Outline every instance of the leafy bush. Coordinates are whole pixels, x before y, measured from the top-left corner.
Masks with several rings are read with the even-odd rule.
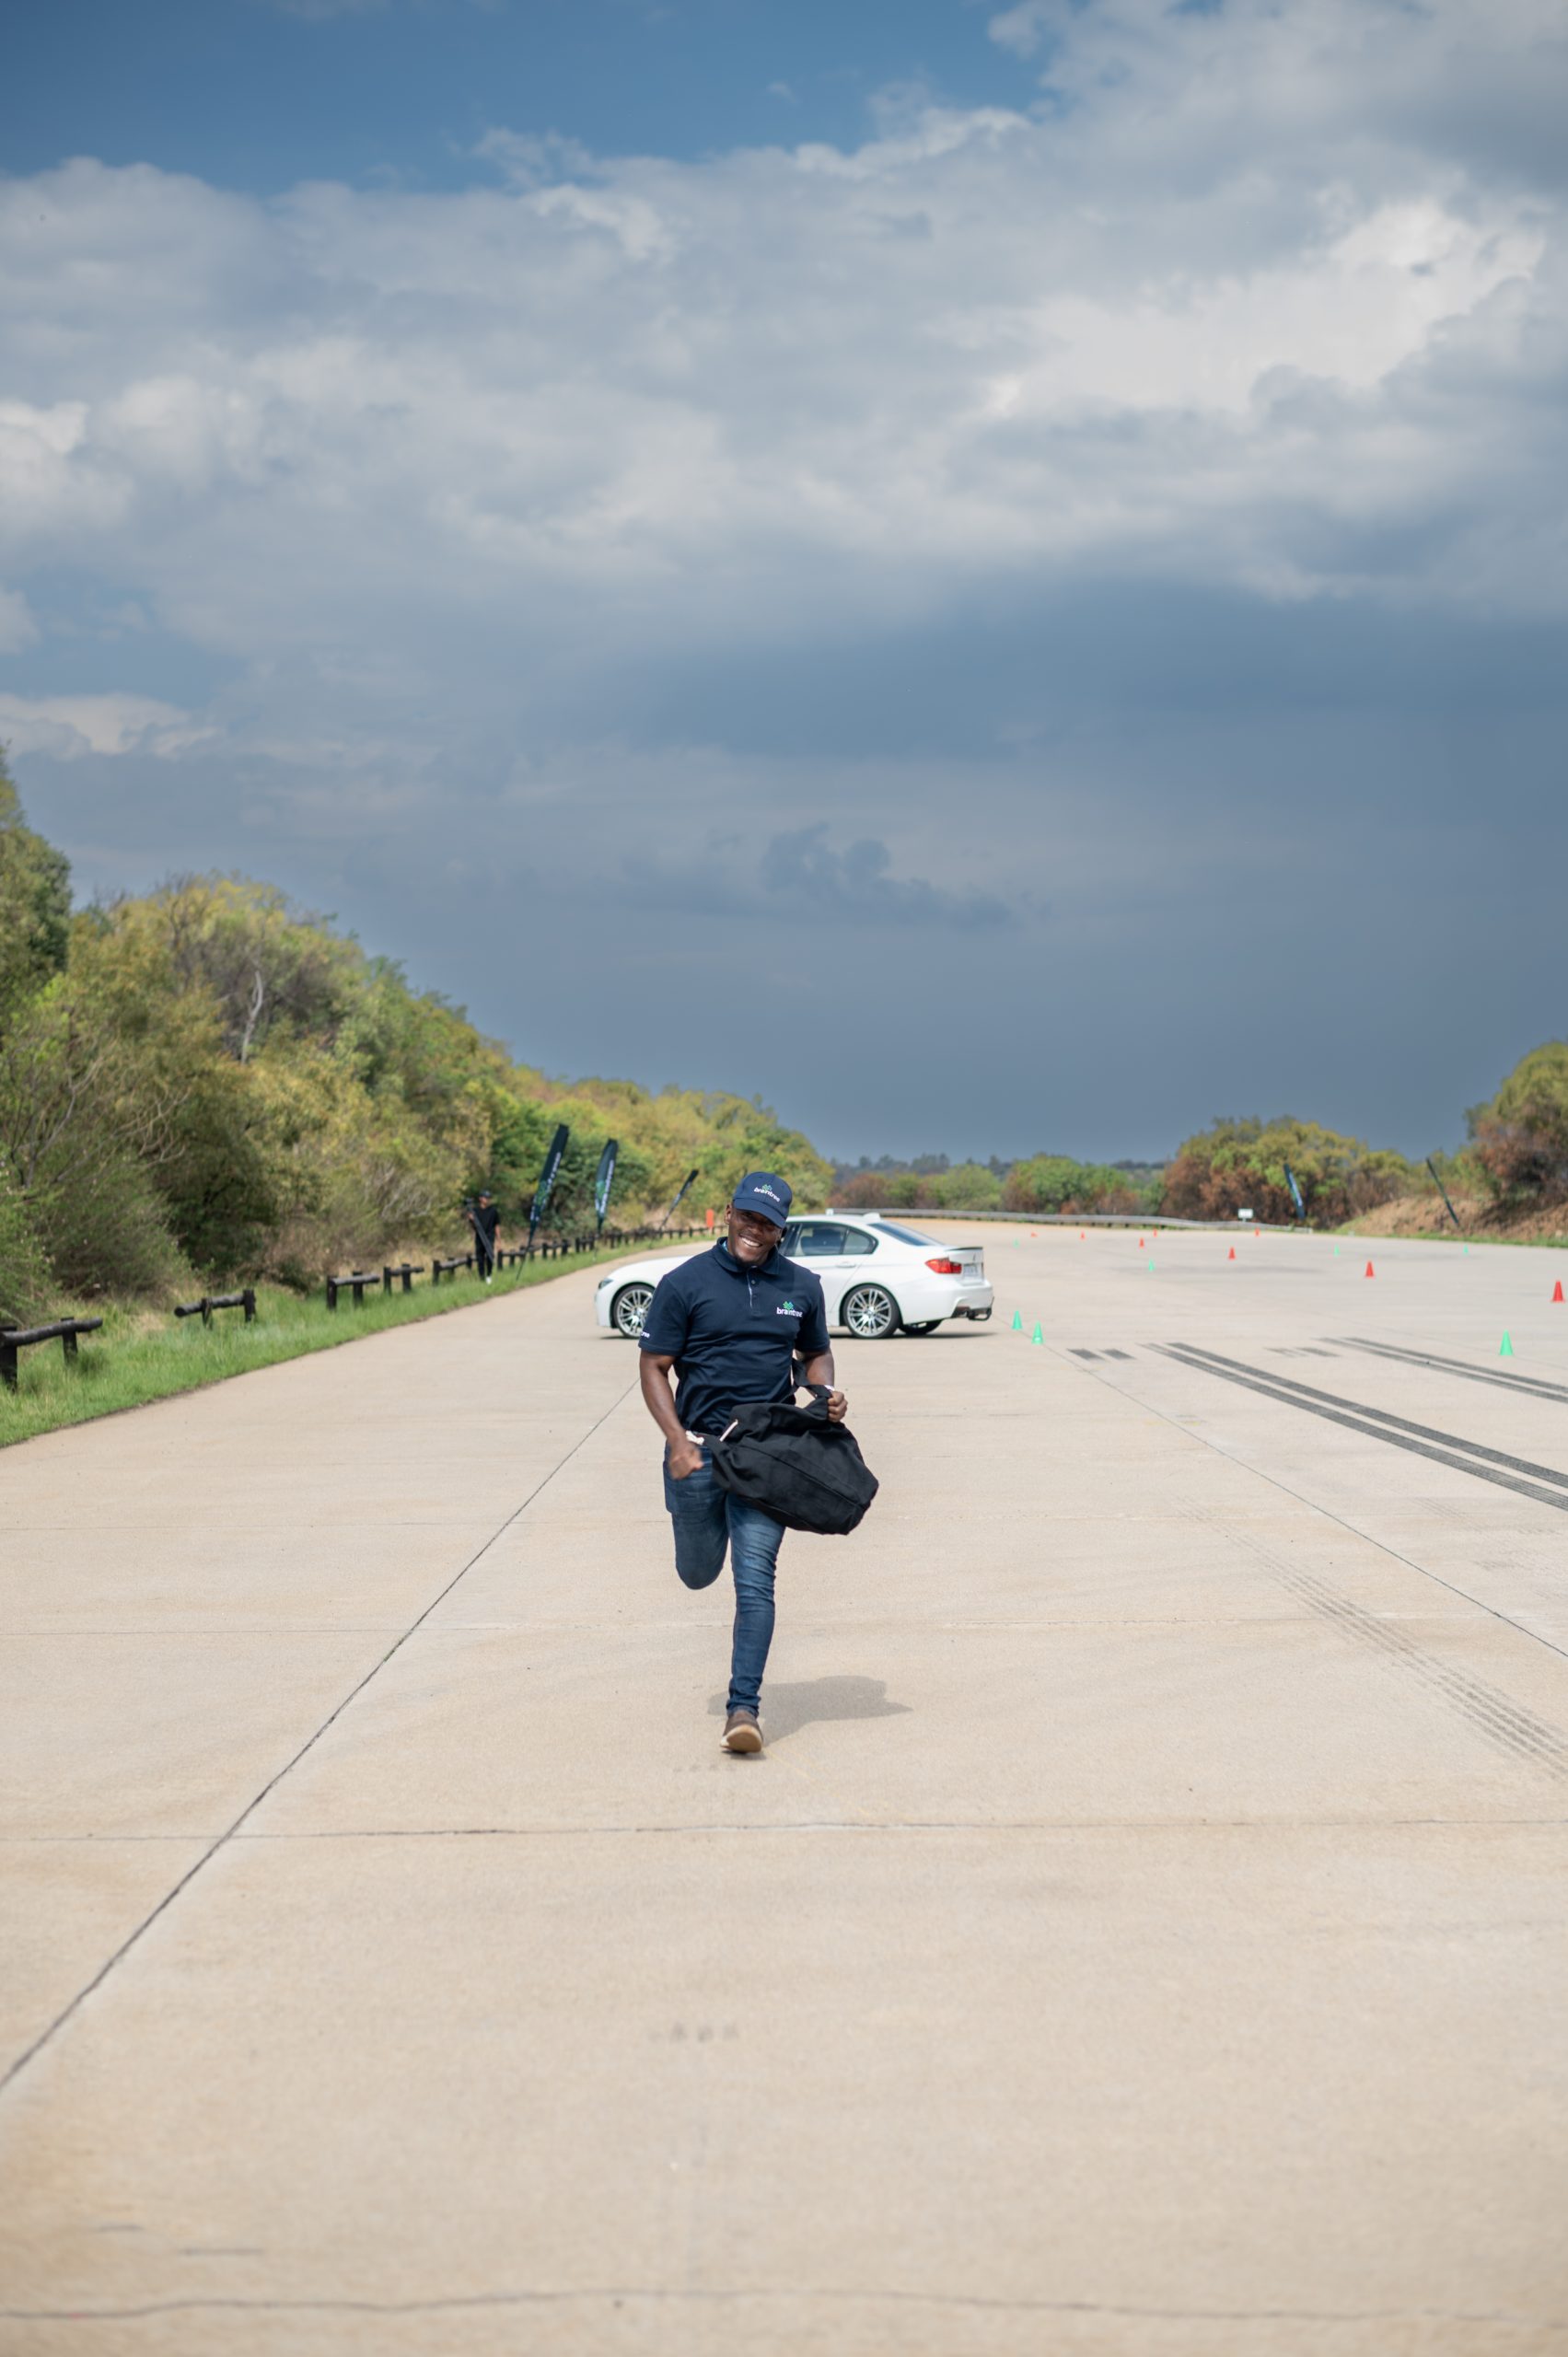
[[[912,1167],[865,1167],[833,1178],[830,1187],[833,1204],[847,1210],[943,1211],[958,1213],[996,1210],[1002,1200],[1001,1181],[994,1171],[983,1165],[973,1162],[925,1170]]]
[[[1216,1120],[1209,1131],[1184,1141],[1167,1171],[1161,1209],[1174,1218],[1228,1219],[1246,1207],[1266,1221],[1289,1222],[1297,1216],[1284,1172],[1287,1163],[1301,1189],[1309,1219],[1333,1225],[1407,1191],[1416,1178],[1411,1165],[1396,1152],[1374,1148],[1315,1124],[1283,1117],[1266,1123],[1255,1119]]]
[[[879,1170],[868,1167],[833,1182],[830,1197],[835,1205],[848,1210],[913,1210],[925,1201],[923,1192],[928,1178],[910,1169]]]
[[[828,1201],[831,1168],[801,1133],[786,1128],[761,1099],[673,1088],[653,1093],[633,1083],[595,1080],[554,1085],[537,1073],[519,1068],[512,1082],[519,1097],[533,1099],[536,1117],[541,1117],[539,1148],[526,1169],[525,1208],[551,1129],[558,1120],[572,1124],[574,1146],[582,1145],[581,1203],[586,1207],[600,1143],[611,1133],[620,1139],[621,1151],[612,1214],[628,1223],[643,1212],[660,1216],[692,1167],[699,1172],[679,1218],[724,1206],[739,1178],[749,1168],[774,1168],[788,1179],[802,1210]],[[570,1225],[571,1194],[559,1214],[552,1202],[552,1215]]]
[[[48,1259],[31,1218],[29,1208],[0,1168],[0,1323],[23,1325],[42,1319],[51,1306],[52,1282]]]
[[[165,1297],[192,1273],[170,1229],[155,1172],[177,1134],[180,1105],[137,1069],[136,1043],[122,1041],[101,1009],[64,974],[57,977],[15,1016],[0,1043],[0,1169],[26,1209],[29,1228],[58,1287],[72,1295],[99,1295],[114,1290]]]
[[[1511,1206],[1555,1204],[1568,1199],[1568,1041],[1545,1042],[1520,1061],[1490,1103],[1472,1109],[1469,1118],[1475,1156],[1484,1182],[1500,1202]]]
[[[986,1167],[971,1161],[933,1175],[927,1179],[923,1202],[929,1208],[956,1212],[993,1211],[1001,1207],[1002,1187],[999,1178]]]
[[[145,1165],[110,1134],[102,1132],[96,1140],[84,1139],[68,1169],[40,1190],[35,1207],[36,1226],[61,1293],[73,1298],[100,1299],[112,1295],[127,1295],[165,1305],[196,1288],[192,1269],[168,1228],[163,1202]]]
[[[70,913],[69,869],[64,855],[26,827],[15,786],[0,754],[0,1032],[5,1028],[9,1011],[23,1002],[65,965]]]
[[[1087,1164],[1059,1155],[1040,1155],[1014,1165],[1003,1187],[1001,1200],[1005,1208],[1025,1213],[1087,1214],[1096,1213],[1133,1212],[1140,1208],[1139,1197],[1124,1173],[1109,1167]]]

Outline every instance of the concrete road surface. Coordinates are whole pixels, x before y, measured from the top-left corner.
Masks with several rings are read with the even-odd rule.
[[[762,1759],[720,1756],[728,1593],[679,1588],[631,1347],[593,1329],[587,1273],[0,1456],[7,1775],[0,2168],[0,2348],[7,2357],[1523,2357],[1568,2350],[1568,1313],[1549,1299],[1565,1255],[1382,1243],[1276,1237],[1179,1236],[985,1229],[996,1321],[839,1350],[854,1426],[885,1489],[854,1538],[785,1541]]]

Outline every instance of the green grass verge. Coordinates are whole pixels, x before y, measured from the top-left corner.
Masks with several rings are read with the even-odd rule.
[[[278,1287],[257,1287],[257,1319],[247,1327],[240,1310],[219,1311],[208,1329],[197,1318],[176,1321],[171,1314],[105,1306],[101,1332],[79,1338],[76,1365],[67,1364],[59,1342],[40,1343],[18,1353],[18,1391],[0,1390],[0,1446],[209,1385],[241,1373],[336,1346],[397,1326],[484,1305],[561,1276],[655,1248],[621,1247],[558,1260],[539,1260],[502,1271],[488,1287],[465,1271],[436,1288],[426,1280],[408,1295],[370,1295],[358,1311],[345,1294],[336,1312],[327,1312],[323,1291],[306,1299]]]

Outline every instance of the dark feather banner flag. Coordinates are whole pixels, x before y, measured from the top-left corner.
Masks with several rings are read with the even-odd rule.
[[[661,1228],[667,1226],[675,1211],[692,1185],[699,1175],[698,1168],[693,1167],[689,1173],[674,1200],[659,1224]]]
[[[531,1252],[535,1232],[547,1208],[569,1135],[569,1126],[562,1123],[556,1129],[544,1160],[529,1212],[528,1249]]]
[[[618,1141],[612,1137],[606,1144],[601,1153],[595,1179],[594,1197],[598,1233],[602,1231],[612,1188],[618,1152]]]
[[[1425,1163],[1457,1229],[1462,1231],[1462,1224],[1438,1173],[1431,1156],[1426,1156]]]

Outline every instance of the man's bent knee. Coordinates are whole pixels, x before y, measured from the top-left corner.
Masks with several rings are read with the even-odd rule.
[[[723,1553],[714,1562],[692,1564],[683,1562],[679,1551],[676,1558],[676,1568],[682,1584],[691,1590],[701,1590],[714,1584],[717,1579],[723,1568]]]

